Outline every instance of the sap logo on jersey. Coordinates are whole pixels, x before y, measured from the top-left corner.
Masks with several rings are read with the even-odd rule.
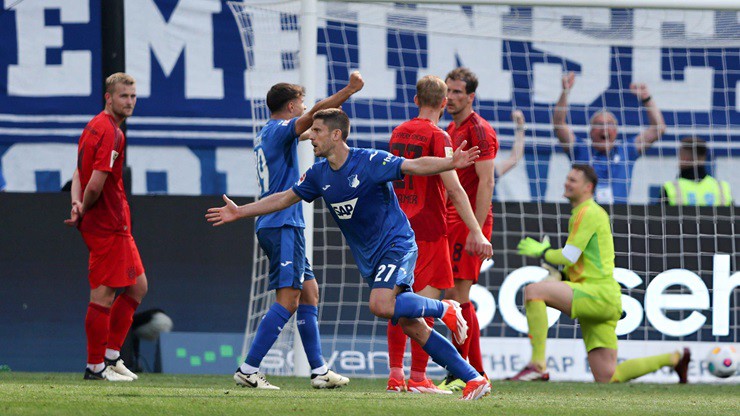
[[[334,211],[338,218],[344,220],[351,219],[354,212],[354,210],[358,197],[350,200],[342,202],[331,204]]]

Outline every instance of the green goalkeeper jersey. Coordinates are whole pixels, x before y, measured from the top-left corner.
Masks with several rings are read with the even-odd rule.
[[[619,286],[613,276],[615,254],[609,216],[606,211],[593,200],[589,199],[573,209],[569,224],[569,234],[566,244],[574,246],[581,250],[582,254],[574,264],[565,267],[565,272],[571,282],[605,285],[614,287],[616,295],[621,293]]]

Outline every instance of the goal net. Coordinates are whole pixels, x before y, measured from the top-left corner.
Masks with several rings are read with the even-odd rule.
[[[571,160],[553,133],[554,110],[563,90],[563,75],[573,71],[576,79],[567,97],[567,124],[588,156],[591,143],[590,118],[599,111],[610,111],[616,120],[616,150],[609,152],[603,164],[613,178],[608,189],[599,189],[598,201],[611,213],[616,252],[616,277],[622,285],[625,315],[619,324],[620,359],[690,343],[697,358],[702,358],[709,342],[740,342],[740,279],[735,209],[732,205],[717,207],[673,207],[661,202],[663,183],[678,180],[680,139],[691,136],[707,141],[707,173],[727,183],[740,196],[740,103],[736,94],[740,80],[740,16],[737,11],[494,6],[487,5],[318,2],[316,98],[327,97],[345,86],[352,70],[360,70],[367,85],[343,106],[353,122],[349,145],[387,150],[391,129],[418,114],[413,100],[417,78],[429,74],[443,77],[456,66],[467,66],[480,78],[474,107],[496,130],[501,148],[495,163],[501,166],[519,153],[511,111],[522,110],[526,120],[523,158],[497,180],[493,205],[495,222],[493,238],[495,265],[481,274],[472,294],[481,325],[485,366],[494,379],[516,372],[529,358],[522,298],[523,285],[543,277],[543,269],[515,252],[520,238],[550,236],[556,248],[564,244],[571,209],[561,194]],[[315,211],[313,264],[320,288],[320,327],[326,360],[348,376],[387,376],[386,321],[373,318],[367,305],[369,290],[362,281],[345,241],[319,200]],[[247,65],[245,80],[256,126],[265,121],[264,94],[276,82],[298,82],[301,3],[230,3],[242,37]],[[580,379],[587,371],[581,339],[578,323],[551,309],[548,354],[554,379]],[[267,293],[267,264],[255,241],[254,263],[244,348],[248,347],[261,319],[274,300],[274,293]],[[292,374],[293,332],[289,324],[262,366],[268,374]],[[665,131],[648,111],[647,95],[663,116]],[[630,85],[646,84],[650,94],[635,95]],[[431,366],[431,376],[442,376],[441,368]],[[663,132],[653,144],[650,130]],[[705,372],[698,366],[693,371],[702,378]],[[451,120],[445,114],[441,128]]]

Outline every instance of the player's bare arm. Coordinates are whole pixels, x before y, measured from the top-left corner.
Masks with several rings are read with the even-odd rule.
[[[523,112],[520,110],[516,110],[511,113],[512,120],[515,124],[514,143],[509,158],[496,164],[496,170],[499,178],[504,175],[509,171],[514,168],[523,155],[525,140],[526,123]]]
[[[575,141],[575,136],[571,128],[567,123],[568,101],[568,96],[571,89],[575,83],[575,73],[570,72],[562,77],[562,91],[553,113],[553,124],[554,132],[560,143],[564,151],[569,152]]]
[[[493,159],[487,159],[489,160],[477,161],[475,164],[475,170],[479,180],[479,183],[476,195],[475,217],[480,225],[482,227],[486,220],[491,209],[491,203],[495,181],[495,176],[494,172],[495,168]]]
[[[208,222],[213,223],[213,226],[218,226],[241,219],[263,215],[282,210],[302,200],[294,193],[292,189],[274,194],[249,204],[238,206],[224,194],[223,199],[226,204],[222,207],[217,207],[209,208],[205,216]]]
[[[655,141],[659,140],[665,132],[666,128],[665,122],[662,113],[652,97],[646,84],[642,83],[632,83],[629,88],[646,109],[650,126],[639,135],[635,141],[638,151],[642,153],[651,147]]]
[[[492,256],[492,245],[484,235],[471,207],[470,203],[455,171],[449,171],[440,173],[440,176],[446,189],[448,197],[452,202],[461,218],[470,231],[466,243],[465,249],[469,254],[478,256],[484,259]]]
[[[77,226],[80,220],[79,209],[82,203],[81,186],[79,176],[79,172],[76,168],[73,174],[70,196],[71,198],[71,205],[70,218],[63,221],[65,224],[72,227]]]
[[[81,205],[79,207],[79,213],[80,217],[84,216],[87,211],[96,203],[102,193],[105,182],[109,175],[109,172],[97,170],[93,170],[90,180],[85,188]]]
[[[480,155],[480,149],[476,146],[466,150],[462,150],[468,142],[464,141],[462,143],[454,153],[452,157],[448,157],[444,158],[440,157],[427,156],[415,159],[405,159],[401,166],[402,173],[411,175],[428,176],[437,174],[454,169],[461,169],[472,165]]]
[[[302,135],[309,129],[313,123],[313,116],[317,111],[328,108],[339,108],[348,99],[354,94],[362,89],[364,85],[364,81],[359,71],[355,71],[350,74],[349,84],[333,95],[322,100],[317,103],[297,120],[296,119],[295,128],[297,134],[301,135],[301,141],[309,138]]]

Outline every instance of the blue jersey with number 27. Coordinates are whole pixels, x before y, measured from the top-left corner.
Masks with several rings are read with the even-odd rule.
[[[334,171],[325,159],[315,163],[292,189],[302,199],[309,202],[322,197],[348,243],[362,276],[366,278],[373,275],[382,258],[390,251],[408,252],[416,249],[414,234],[407,218],[400,207],[391,182],[402,179],[401,166],[404,159],[381,150],[350,148],[349,156],[343,166]]]
[[[255,141],[255,149],[257,175],[260,192],[260,199],[270,195],[288,190],[299,178],[299,171],[297,149],[299,135],[295,131],[296,118],[288,120],[282,120],[270,119],[260,132]],[[265,228],[277,228],[285,225],[305,228],[301,204],[295,204],[286,209],[259,217],[256,221],[256,231]]]

